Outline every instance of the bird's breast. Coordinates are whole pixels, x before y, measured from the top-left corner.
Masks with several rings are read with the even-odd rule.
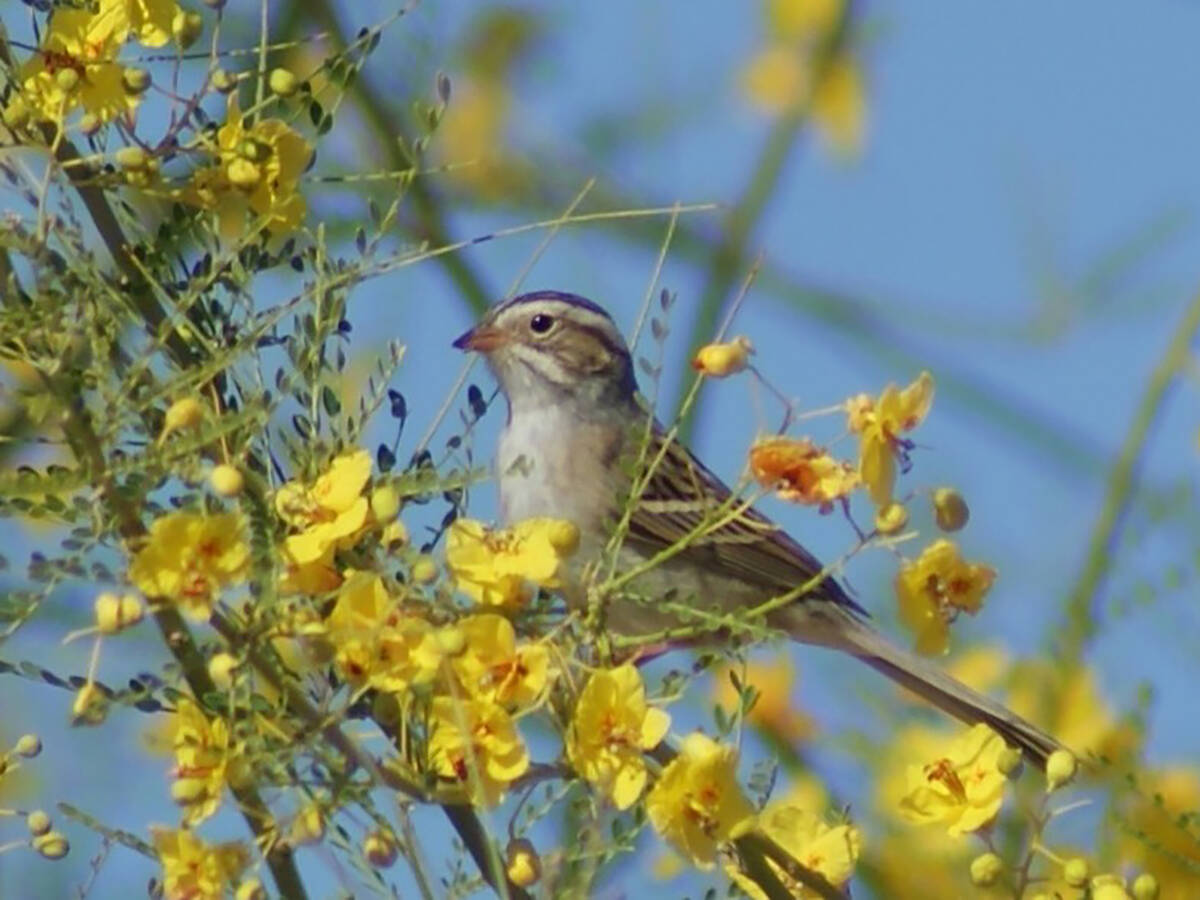
[[[552,409],[536,409],[513,415],[500,438],[497,459],[501,514],[506,524],[541,515],[566,519],[575,523],[586,534],[604,528],[609,514],[623,501],[627,478],[616,463],[622,445],[624,429],[618,422],[611,425],[576,420],[569,412]]]

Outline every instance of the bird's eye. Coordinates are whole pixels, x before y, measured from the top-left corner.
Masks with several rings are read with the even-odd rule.
[[[538,313],[531,318],[529,326],[534,333],[541,334],[545,334],[549,332],[555,323],[554,318],[548,314]]]

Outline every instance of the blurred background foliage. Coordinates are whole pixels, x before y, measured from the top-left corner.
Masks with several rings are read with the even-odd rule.
[[[1057,825],[1054,846],[1093,853],[1108,867],[1155,871],[1170,898],[1199,893],[1200,730],[1190,685],[1200,672],[1196,485],[1200,235],[1195,222],[1200,131],[1193,110],[1200,60],[1192,50],[1200,10],[1183,3],[1020,3],[988,8],[827,2],[523,4],[289,0],[264,5],[233,0],[224,8],[224,48],[254,48],[265,15],[276,64],[307,73],[366,27],[397,13],[365,67],[329,109],[334,121],[305,180],[309,222],[350,255],[372,201],[386,206],[401,178],[359,176],[420,167],[382,249],[437,248],[563,214],[716,202],[713,211],[679,216],[660,281],[678,295],[657,400],[665,418],[679,405],[691,349],[710,338],[751,268],[758,271],[734,330],[755,340],[759,368],[808,409],[931,369],[939,392],[914,475],[916,486],[956,485],[974,512],[963,544],[1001,572],[984,613],[957,626],[950,664],[966,681],[997,694],[1077,748],[1098,752],[1112,763],[1082,791],[1094,804]],[[745,762],[777,757],[789,791],[825,792],[851,808],[865,835],[856,896],[959,897],[974,848],[896,819],[894,775],[950,732],[880,683],[821,653],[766,647],[747,663],[760,692]],[[567,225],[542,249],[542,232],[479,243],[358,284],[349,301],[353,358],[370,359],[392,338],[409,347],[398,381],[418,422],[428,422],[462,372],[448,342],[488,305],[522,285],[575,291],[603,302],[630,327],[664,241],[666,217]],[[63,735],[68,695],[9,677],[1,728],[45,732],[49,757],[34,787],[98,809],[122,800],[129,827],[162,810],[141,795],[162,793],[163,767],[143,752],[134,715],[111,721],[81,766],[74,737]],[[705,388],[686,431],[716,470],[733,478],[755,433],[775,426],[739,383]],[[0,657],[78,673],[87,663],[56,636],[87,618],[87,584],[63,585],[43,622],[4,646]],[[11,855],[0,857],[3,896],[64,896],[86,878],[86,848],[67,870]],[[27,443],[37,426],[16,397],[23,373],[9,369],[0,402],[3,462],[51,462],[54,448]],[[660,877],[671,895],[705,891],[647,839],[641,853],[612,871],[607,896]],[[851,584],[883,624],[893,623],[892,560],[878,553],[851,571]],[[843,550],[853,536],[837,522],[775,504],[766,509],[826,556]],[[88,896],[122,897],[141,869],[107,866]],[[731,701],[721,672],[679,721],[709,722],[712,704]],[[16,562],[42,539],[36,524],[5,525],[6,557]],[[31,4],[9,4],[2,17],[11,37],[27,39]],[[450,78],[445,115],[429,133],[439,72]],[[286,275],[261,277],[262,302],[288,295]],[[486,458],[500,416],[487,416],[474,452]],[[472,513],[485,519],[494,509],[488,488],[473,492]],[[163,655],[148,641],[130,644],[150,669]],[[350,366],[343,397],[354,398],[367,374]],[[131,201],[150,219],[163,211],[151,198]],[[328,858],[309,867],[334,884]]]

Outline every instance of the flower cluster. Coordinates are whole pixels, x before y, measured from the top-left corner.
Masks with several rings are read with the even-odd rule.
[[[767,44],[742,71],[742,85],[751,104],[767,113],[781,115],[805,109],[825,140],[841,155],[852,155],[861,146],[865,129],[866,108],[862,73],[858,63],[846,48],[826,59],[848,5],[844,0],[766,0]]]
[[[185,15],[174,0],[101,0],[91,5],[57,7],[36,51],[21,65],[16,79],[21,89],[13,95],[4,114],[7,122],[27,116],[61,125],[70,113],[80,108],[97,122],[107,122],[136,108],[144,91],[144,71],[124,67],[118,60],[122,47],[131,39],[147,47],[163,47],[171,38],[175,21]]]
[[[185,202],[216,213],[221,236],[230,241],[265,228],[275,234],[285,234],[296,230],[303,222],[306,210],[304,198],[299,192],[299,180],[313,159],[313,147],[297,132],[279,118],[260,118],[252,121],[241,113],[235,96],[230,96],[225,122],[217,132],[215,144],[205,147],[213,162],[195,171],[189,184],[177,194]],[[247,232],[247,214],[253,226]]]

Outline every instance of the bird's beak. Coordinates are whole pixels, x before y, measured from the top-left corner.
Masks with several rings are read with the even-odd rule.
[[[489,325],[482,324],[466,332],[453,342],[454,347],[461,350],[473,352],[488,353],[503,345],[507,340],[505,333],[501,330]]]

